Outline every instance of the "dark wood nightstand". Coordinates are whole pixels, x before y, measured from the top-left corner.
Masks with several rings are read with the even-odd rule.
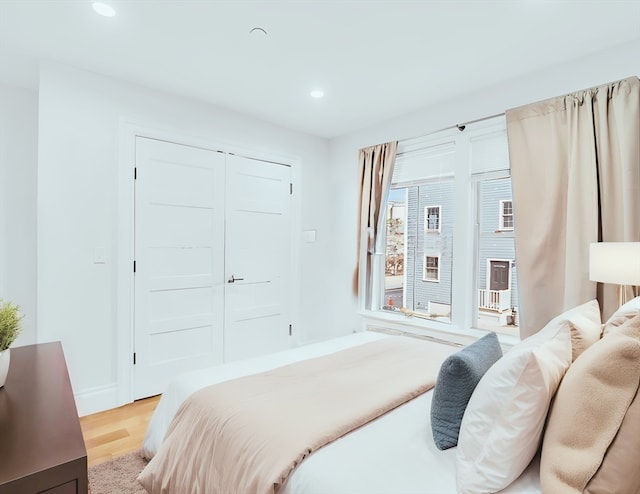
[[[61,343],[56,342],[20,347],[11,349],[11,361],[5,385],[0,391],[0,494],[84,494],[88,493],[87,455]]]

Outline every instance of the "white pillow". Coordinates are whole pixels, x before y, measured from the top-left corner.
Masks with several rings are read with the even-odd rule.
[[[635,317],[640,311],[640,296],[629,301],[617,309],[616,311],[608,320],[604,325],[603,330],[603,335],[625,323],[629,319]]]
[[[600,314],[594,322],[593,302],[589,302],[557,316],[537,333],[524,340],[509,351],[488,370],[476,387],[465,412],[461,425],[457,451],[456,470],[458,493],[465,494],[496,492],[506,487],[519,477],[533,458],[539,446],[549,406],[561,380],[572,361],[571,326],[600,325]],[[591,318],[585,318],[585,314],[592,314]]]

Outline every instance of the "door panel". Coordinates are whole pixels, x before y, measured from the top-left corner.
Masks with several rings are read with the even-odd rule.
[[[490,261],[490,285],[488,289],[498,291],[507,290],[509,287],[509,261]]]
[[[290,170],[288,166],[264,162],[236,156],[229,156],[227,162],[226,270],[225,299],[225,336],[224,355],[225,361],[237,360],[287,348],[290,344],[289,327],[290,319],[289,310],[291,270],[291,217]]]
[[[134,341],[136,356],[134,371],[134,399],[162,393],[168,381],[178,373],[221,363],[223,354],[224,234],[225,158],[222,153],[145,138],[136,138],[137,179],[135,186],[135,249],[136,267],[135,280]]]

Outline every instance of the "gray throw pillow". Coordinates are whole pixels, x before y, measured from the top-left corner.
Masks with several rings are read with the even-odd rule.
[[[433,438],[436,445],[440,450],[448,449],[457,445],[461,422],[467,405],[476,386],[484,374],[496,361],[502,357],[502,351],[496,333],[491,332],[484,336],[475,342],[461,350],[449,356],[443,363],[438,374],[431,405],[431,423]]]

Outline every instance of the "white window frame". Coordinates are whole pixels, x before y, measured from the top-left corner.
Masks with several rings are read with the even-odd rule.
[[[500,206],[499,204],[500,209],[499,214],[499,231],[513,231],[514,229],[513,225],[514,221],[513,210],[513,199],[506,199],[504,200],[500,200]],[[504,207],[506,203],[511,203],[511,214],[507,215],[504,211]],[[507,216],[511,217],[512,226],[505,226],[505,221],[504,221]]]
[[[454,143],[456,151],[454,173],[444,169],[423,179],[419,175],[422,167],[413,164],[405,165],[403,179],[394,183],[393,187],[405,187],[448,177],[454,180],[453,207],[450,213],[453,221],[453,240],[452,253],[455,260],[451,272],[452,289],[451,300],[452,311],[450,323],[429,319],[408,317],[400,313],[382,310],[384,293],[384,255],[386,239],[379,237],[376,249],[381,254],[374,256],[372,272],[375,296],[370,307],[365,307],[360,297],[364,329],[381,328],[437,338],[466,345],[486,334],[485,330],[476,328],[478,305],[478,277],[468,275],[478,271],[477,244],[478,231],[476,221],[477,200],[476,191],[478,181],[488,177],[499,177],[509,176],[508,152],[505,115],[501,115],[466,125],[465,131],[453,128],[425,136],[399,141],[398,153],[406,155],[413,155],[425,147],[440,143]],[[502,149],[495,154],[490,145],[478,148],[478,143],[493,136],[500,139]],[[504,347],[508,348],[519,341],[519,337],[499,334],[499,338]]]
[[[441,233],[442,217],[442,209],[441,205],[432,205],[430,206],[425,206],[424,211],[424,231],[427,233]],[[428,211],[431,209],[437,209],[438,212],[437,227],[436,229],[429,228],[429,222]]]
[[[427,282],[439,283],[440,281],[441,255],[425,254],[423,260],[423,276],[422,281]],[[437,259],[436,278],[434,279],[427,278],[427,269],[433,269],[432,267],[430,268],[427,265],[427,258]]]

